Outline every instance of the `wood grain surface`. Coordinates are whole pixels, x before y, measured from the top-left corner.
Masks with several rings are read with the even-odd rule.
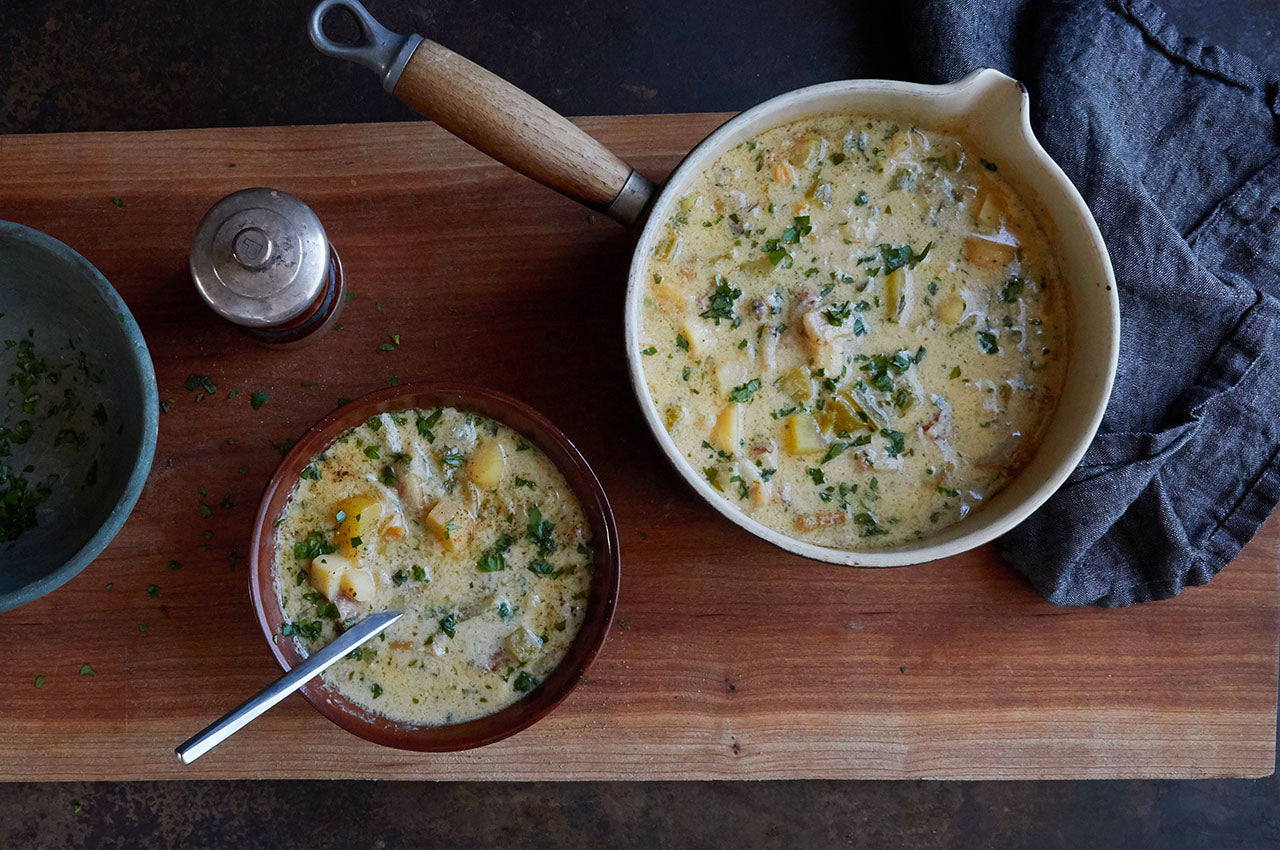
[[[745,534],[698,500],[666,465],[645,431],[625,373],[622,349],[623,284],[631,245],[629,233],[484,157],[429,123],[0,138],[0,217],[36,227],[72,245],[100,268],[128,301],[152,347],[162,398],[175,400],[162,420],[155,467],[133,517],[104,555],[60,591],[0,616],[0,779],[337,778],[487,779],[1212,777],[1269,775],[1275,764],[1280,523],[1274,518],[1220,578],[1175,600],[1123,610],[1063,609],[1047,605],[990,548],[919,568],[861,570],[807,562]],[[593,464],[616,508],[624,561],[618,620],[588,680],[548,719],[508,741],[467,754],[420,755],[379,748],[336,729],[296,695],[192,767],[178,765],[171,748],[279,673],[251,613],[243,555],[257,501],[280,456],[273,444],[297,436],[344,398],[383,386],[394,378],[475,380],[529,401],[560,425]],[[352,292],[340,329],[311,348],[281,354],[256,347],[205,309],[186,275],[187,252],[199,216],[223,193],[257,184],[293,191],[317,211],[343,258]],[[653,177],[660,177],[725,115],[589,118],[578,123]],[[183,386],[189,373],[210,375],[220,389],[200,403]],[[394,333],[403,343],[391,354],[375,350]],[[250,391],[270,392],[266,406],[252,410]]]

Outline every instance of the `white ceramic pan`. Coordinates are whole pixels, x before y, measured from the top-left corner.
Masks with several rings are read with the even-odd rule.
[[[947,557],[992,540],[1017,525],[1048,499],[1080,461],[1100,422],[1112,385],[1118,354],[1119,307],[1110,260],[1098,228],[1078,191],[1035,139],[1030,126],[1027,93],[1020,83],[992,69],[978,70],[951,84],[934,86],[879,80],[850,80],[815,85],[775,97],[730,119],[691,151],[660,189],[562,116],[505,81],[430,40],[391,33],[379,25],[356,0],[323,0],[312,13],[309,36],[320,52],[366,65],[382,75],[384,88],[427,117],[503,163],[625,224],[640,227],[628,281],[625,322],[630,374],[641,410],[658,444],[689,485],[732,522],[785,549],[818,560],[857,566],[897,566]],[[857,552],[821,547],[788,537],[757,522],[716,493],[674,444],[647,389],[639,346],[644,289],[643,266],[680,196],[721,153],[771,128],[807,117],[832,113],[877,116],[957,135],[988,159],[1000,162],[1001,174],[1027,202],[1050,237],[1068,290],[1072,322],[1069,365],[1060,404],[1032,462],[981,510],[934,535],[884,551]],[[363,36],[357,44],[341,44],[325,36],[322,20],[337,7],[354,14]]]

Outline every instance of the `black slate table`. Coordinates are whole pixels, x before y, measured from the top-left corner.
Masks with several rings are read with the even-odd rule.
[[[343,840],[366,846],[601,846],[1218,847],[1280,847],[1280,785],[1274,776],[1264,780],[1077,782],[858,782],[475,784],[249,782],[0,784],[0,847],[139,846],[326,847]],[[379,90],[368,72],[315,55],[303,33],[310,0],[138,0],[106,4],[95,0],[7,0],[0,7],[0,133],[406,120],[414,116]],[[899,35],[893,3],[791,0],[784,5],[719,1],[521,3],[516,0],[369,0],[374,12],[396,29],[426,33],[572,115],[738,110],[782,91],[832,78],[906,76],[893,48]],[[1274,74],[1280,74],[1280,0],[1163,0],[1179,29],[1249,55]],[[880,40],[856,37],[868,31],[886,33]]]

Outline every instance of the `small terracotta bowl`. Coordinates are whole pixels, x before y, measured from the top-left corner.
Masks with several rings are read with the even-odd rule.
[[[280,636],[284,616],[274,584],[275,525],[303,468],[341,434],[376,414],[418,408],[451,407],[480,414],[514,429],[547,454],[572,487],[586,514],[596,549],[594,571],[583,625],[564,659],[539,687],[517,702],[493,714],[463,723],[439,726],[419,726],[397,722],[365,710],[328,687],[321,676],[313,679],[300,691],[319,712],[346,731],[381,745],[417,751],[444,752],[481,747],[515,734],[545,716],[575,688],[600,649],[613,619],[620,579],[620,557],[615,519],[602,486],[582,456],[561,431],[531,407],[490,389],[464,384],[418,383],[373,392],[350,403],[321,420],[287,453],[266,489],[255,521],[250,558],[250,592],[261,628],[276,659],[286,671],[304,660],[293,639]]]

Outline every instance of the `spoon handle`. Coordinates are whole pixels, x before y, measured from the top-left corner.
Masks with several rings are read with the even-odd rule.
[[[270,685],[176,748],[175,752],[182,763],[190,764],[261,715],[351,651],[384,631],[402,616],[402,612],[386,611],[370,615]]]

